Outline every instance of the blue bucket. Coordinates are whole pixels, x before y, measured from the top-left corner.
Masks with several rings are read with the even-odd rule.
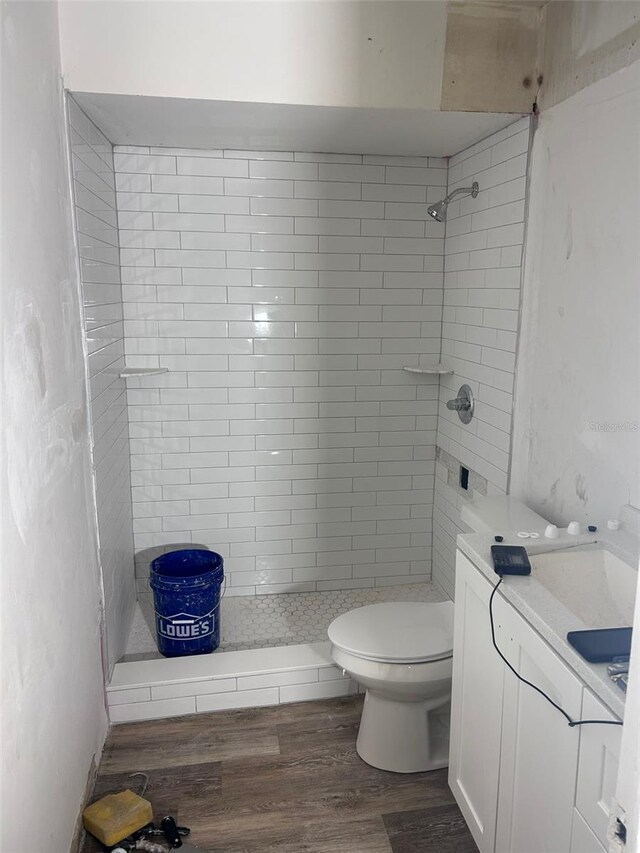
[[[202,549],[186,549],[167,553],[153,560],[150,567],[150,585],[153,590],[158,650],[165,656],[170,657],[212,653],[218,646],[220,641],[220,627],[219,610],[221,595],[221,587],[224,577],[223,558],[217,553]]]

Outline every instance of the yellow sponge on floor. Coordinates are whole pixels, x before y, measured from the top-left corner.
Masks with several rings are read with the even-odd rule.
[[[83,812],[83,819],[84,827],[107,847],[113,846],[129,835],[152,821],[153,816],[151,803],[129,790],[125,790],[116,794],[106,796],[86,807]]]

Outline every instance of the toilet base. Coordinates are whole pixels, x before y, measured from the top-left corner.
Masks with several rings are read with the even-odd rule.
[[[390,699],[370,689],[366,693],[356,748],[358,753],[365,762],[379,769],[400,773],[410,773],[434,770],[448,766],[450,695],[427,701],[401,701]]]

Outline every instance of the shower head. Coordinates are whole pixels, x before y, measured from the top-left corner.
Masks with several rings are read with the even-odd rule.
[[[475,199],[479,192],[479,183],[474,181],[471,187],[461,188],[456,189],[442,200],[437,202],[429,207],[427,211],[428,215],[436,221],[441,222],[445,222],[447,217],[447,209],[448,205],[453,198],[460,194],[466,194],[470,195]]]
[[[428,208],[428,215],[438,222],[446,222],[446,213],[449,200],[445,199],[435,203]]]

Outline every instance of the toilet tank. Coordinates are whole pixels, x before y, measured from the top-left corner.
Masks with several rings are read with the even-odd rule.
[[[491,496],[485,496],[477,495],[474,499],[463,506],[461,512],[461,520],[475,532],[497,533],[503,531],[527,531],[544,529],[548,521],[518,500],[507,495]]]

